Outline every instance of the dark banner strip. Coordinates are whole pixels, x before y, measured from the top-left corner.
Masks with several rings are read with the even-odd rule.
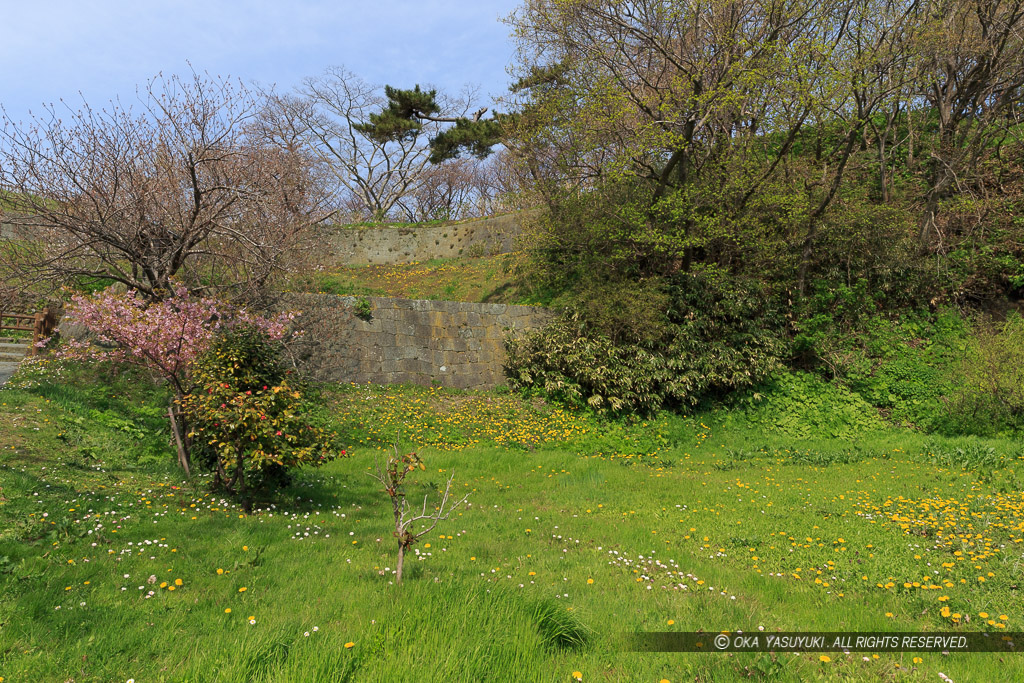
[[[1024,633],[963,632],[756,632],[654,632],[626,634],[626,650],[638,652],[921,652],[953,653],[958,652],[1014,652],[1024,650]]]

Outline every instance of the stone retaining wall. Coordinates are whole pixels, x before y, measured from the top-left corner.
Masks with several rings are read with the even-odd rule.
[[[4,220],[0,222],[0,239],[31,239],[37,231],[33,226],[28,226],[22,225],[14,221]]]
[[[516,213],[442,226],[359,228],[328,228],[325,237],[332,255],[353,265],[406,263],[414,261],[422,262],[433,259],[492,255],[511,252],[516,248],[515,241],[520,232],[521,214]]]
[[[539,329],[555,318],[553,312],[539,307],[367,297],[349,297],[315,294],[288,294],[279,303],[283,309],[303,311],[299,321],[305,332],[303,340],[296,348],[298,364],[318,380],[342,382],[407,383],[444,386],[465,389],[487,389],[504,383],[504,335]],[[364,298],[373,310],[365,320],[357,315],[356,304]]]

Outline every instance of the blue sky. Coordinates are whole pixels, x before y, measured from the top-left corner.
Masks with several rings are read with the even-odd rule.
[[[332,65],[343,65],[368,81],[406,87],[429,83],[455,94],[467,84],[480,85],[484,95],[502,95],[510,79],[505,71],[514,54],[508,26],[498,21],[520,4],[515,0],[361,0],[38,0],[5,4],[3,19],[5,26],[0,44],[0,102],[13,120],[24,120],[44,102],[80,104],[83,96],[95,108],[119,96],[124,104],[136,102],[135,89],[157,74],[187,73],[189,61],[197,71],[239,78],[287,90]]]

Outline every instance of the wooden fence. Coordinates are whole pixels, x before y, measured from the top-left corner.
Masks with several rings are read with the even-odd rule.
[[[38,350],[37,343],[51,335],[55,327],[56,317],[53,311],[47,307],[41,311],[33,313],[26,313],[0,310],[0,331],[6,330],[13,331],[25,331],[32,332],[32,343],[29,350],[29,355],[35,355]]]

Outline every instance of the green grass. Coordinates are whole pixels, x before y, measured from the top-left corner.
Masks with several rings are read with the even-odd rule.
[[[498,681],[566,681],[578,670],[585,681],[784,680],[936,680],[940,670],[954,680],[1024,680],[1024,661],[997,655],[886,654],[832,653],[827,664],[816,655],[624,653],[617,636],[632,631],[802,630],[989,631],[1021,630],[1024,609],[1018,588],[1024,520],[1021,444],[1006,440],[940,439],[909,431],[863,430],[851,441],[822,437],[798,440],[719,413],[625,423],[557,410],[511,396],[418,388],[349,386],[326,391],[322,399],[351,445],[351,457],[299,475],[295,483],[252,515],[176,471],[162,420],[163,394],[131,374],[98,381],[86,373],[46,364],[0,392],[0,673],[6,681]],[[454,471],[458,491],[471,491],[470,505],[417,546],[401,586],[395,585],[389,503],[366,472],[399,430],[407,448],[417,448],[429,466],[411,488],[432,495]]]
[[[518,286],[515,270],[521,258],[521,254],[506,254],[490,257],[443,259],[392,265],[337,266],[325,272],[298,275],[282,285],[285,290],[342,295],[370,295],[417,299],[502,303],[530,303],[530,298]]]
[[[505,303],[517,303],[517,291],[511,271],[515,264],[515,255],[503,255],[494,257],[447,259],[405,264],[340,267],[330,272],[301,277],[289,285],[290,289],[345,295],[374,295],[418,299]]]

